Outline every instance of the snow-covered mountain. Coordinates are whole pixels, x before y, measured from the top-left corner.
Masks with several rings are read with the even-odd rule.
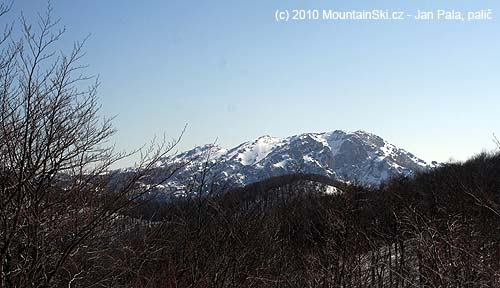
[[[363,131],[347,132],[337,130],[333,132],[319,133],[307,133],[284,138],[279,138],[268,136],[262,136],[255,140],[243,143],[231,149],[224,149],[216,145],[206,145],[163,159],[159,166],[157,175],[161,178],[163,170],[167,171],[171,165],[183,165],[184,168],[161,187],[169,192],[183,193],[204,189],[197,186],[199,182],[210,183],[216,183],[228,187],[245,185],[271,177],[294,173],[320,174],[336,180],[374,186],[379,185],[392,177],[401,175],[410,176],[416,172],[431,168],[434,164],[429,164],[410,153],[387,142],[380,137]]]

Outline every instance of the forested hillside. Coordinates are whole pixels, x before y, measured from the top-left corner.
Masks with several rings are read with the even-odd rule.
[[[220,195],[167,204],[146,204],[130,212],[134,217],[145,216],[129,228],[130,233],[123,233],[121,247],[109,251],[116,264],[100,272],[120,275],[112,285],[133,285],[137,287],[388,287],[498,287],[500,283],[500,156],[482,154],[464,163],[449,164],[411,179],[396,179],[378,190],[336,183],[342,193],[324,194],[326,183],[321,178],[308,175],[294,175],[272,179]]]

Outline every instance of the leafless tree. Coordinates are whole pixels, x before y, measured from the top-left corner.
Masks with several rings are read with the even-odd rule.
[[[69,53],[59,52],[57,44],[64,32],[59,26],[59,21],[52,18],[52,10],[49,6],[45,14],[40,14],[38,21],[33,25],[22,16],[19,21],[22,37],[15,39],[12,26],[7,25],[0,40],[0,240],[0,287],[37,287],[70,286],[97,268],[93,264],[103,261],[101,250],[113,246],[113,237],[118,231],[109,227],[121,221],[120,212],[154,187],[141,184],[156,162],[172,150],[180,138],[171,142],[159,141],[130,153],[118,153],[109,142],[115,131],[111,124],[111,119],[101,119],[97,96],[98,80],[84,74],[84,66],[80,64],[85,41],[76,43]],[[140,153],[140,160],[133,171],[121,178],[120,184],[113,184],[112,165],[133,153]],[[0,17],[9,11],[9,7],[3,3],[0,7]],[[79,88],[90,82],[94,83],[84,89]],[[101,279],[93,279],[98,283]]]

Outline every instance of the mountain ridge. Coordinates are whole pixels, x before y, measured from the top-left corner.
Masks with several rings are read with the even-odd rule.
[[[408,177],[435,167],[434,161],[431,165],[413,154],[390,143],[379,136],[362,130],[351,132],[340,130],[335,130],[331,132],[313,133],[304,133],[282,138],[264,135],[252,140],[244,142],[234,147],[227,149],[215,144],[207,144],[164,158],[158,166],[158,175],[162,174],[162,169],[167,169],[173,165],[183,165],[182,169],[161,187],[162,191],[177,195],[185,195],[198,190],[206,190],[200,187],[205,182],[215,183],[218,187],[239,187],[272,177],[296,173],[319,174],[335,180],[350,183],[355,183],[367,186],[378,186],[386,182],[391,178],[401,176]]]

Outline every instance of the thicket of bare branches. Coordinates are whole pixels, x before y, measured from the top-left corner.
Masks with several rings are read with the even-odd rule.
[[[120,185],[111,185],[109,172],[112,165],[130,154],[117,153],[109,142],[114,132],[109,119],[101,119],[96,94],[98,85],[97,80],[87,76],[81,63],[84,42],[76,43],[69,53],[60,52],[58,42],[63,34],[49,7],[33,24],[22,16],[17,25],[7,25],[0,40],[0,275],[0,287],[50,287],[63,285],[67,286],[79,279],[91,275],[104,262],[102,250],[114,245],[116,229],[109,229],[121,220],[118,213],[151,188],[140,185],[141,178],[146,176],[155,162],[169,152],[176,143],[159,142],[136,152],[142,152],[142,157],[134,172],[121,179]],[[0,17],[9,11],[9,7],[4,4],[0,8]],[[90,81],[94,84],[82,89]]]
[[[500,219],[499,215],[500,167],[500,155],[480,155],[464,164],[450,164],[412,179],[394,180],[386,186],[376,190],[348,185],[339,185],[344,192],[333,196],[321,193],[322,189],[307,175],[295,175],[276,178],[212,197],[163,204],[151,203],[129,215],[147,220],[150,226],[139,225],[133,241],[126,240],[128,251],[115,259],[125,267],[130,264],[123,280],[114,285],[141,287],[498,287],[500,283]]]

